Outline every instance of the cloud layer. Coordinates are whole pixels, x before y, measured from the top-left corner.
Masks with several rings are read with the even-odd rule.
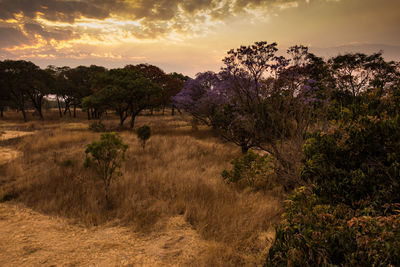
[[[132,37],[140,39],[153,39],[167,36],[171,34],[185,34],[198,33],[199,25],[211,25],[232,16],[259,9],[268,9],[281,8],[295,4],[296,0],[238,0],[234,1],[222,0],[140,0],[133,1],[125,0],[88,0],[84,1],[70,0],[0,0],[0,16],[1,36],[13,36],[14,43],[10,41],[0,43],[2,47],[8,47],[13,44],[18,45],[22,43],[30,45],[39,37],[47,41],[53,40],[58,41],[78,38],[82,35],[101,40],[111,31],[123,37]]]

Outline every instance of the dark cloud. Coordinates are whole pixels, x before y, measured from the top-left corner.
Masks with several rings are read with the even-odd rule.
[[[89,18],[104,19],[112,15],[120,15],[134,19],[140,19],[145,18],[159,20],[170,20],[179,14],[180,10],[192,14],[200,11],[204,12],[212,12],[224,10],[228,13],[239,12],[245,8],[290,3],[296,0],[238,0],[234,1],[224,0],[139,0],[135,1],[121,0],[84,0],[80,1],[76,0],[0,0],[0,18],[5,20],[15,18],[17,14],[23,14],[24,17],[33,19],[37,17],[39,12],[46,20],[69,22],[73,23],[77,19],[83,17]]]
[[[60,0],[0,0],[0,18],[5,20],[9,19],[16,18],[16,15],[21,14],[26,18],[32,19],[37,17],[39,12],[42,14],[45,19],[53,21],[73,22],[77,18],[83,17],[103,19],[110,15],[109,10],[107,7],[107,3],[117,3],[117,1],[76,1],[66,0],[68,1]]]
[[[78,33],[74,33],[71,29],[67,29],[58,27],[47,27],[46,29],[39,24],[30,22],[31,23],[25,23],[24,25],[24,29],[28,34],[29,36],[33,36],[36,34],[41,36],[47,41],[54,40],[58,41],[74,39],[75,38],[79,38],[79,34]]]
[[[18,30],[10,28],[7,32],[3,30],[0,35],[4,47],[8,44],[20,44],[23,39],[34,39],[34,35],[40,35],[44,39],[48,41],[52,39],[57,41],[77,38],[81,34],[90,34],[101,41],[103,30],[81,29],[79,33],[71,27],[56,27],[40,24],[38,18],[53,22],[67,22],[73,26],[77,19],[84,18],[102,20],[112,17],[118,17],[123,20],[140,20],[141,26],[120,27],[121,29],[138,38],[150,39],[165,35],[173,31],[186,33],[191,31],[191,26],[205,20],[204,16],[208,15],[215,20],[221,20],[247,8],[287,2],[291,2],[294,0],[237,0],[233,1],[227,0],[139,0],[133,1],[123,0],[9,0],[0,0],[0,18],[4,21],[11,19],[18,20],[17,24],[11,24],[5,26],[21,27],[25,30],[26,36]],[[4,40],[4,37],[12,35],[12,39]],[[15,40],[15,43],[9,40]]]
[[[18,29],[13,28],[9,27],[0,27],[0,48],[16,46],[30,43],[30,40]]]

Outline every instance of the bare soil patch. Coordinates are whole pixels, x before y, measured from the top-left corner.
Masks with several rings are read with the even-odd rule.
[[[0,203],[0,257],[2,266],[139,266],[173,266],[192,265],[208,247],[206,241],[201,240],[200,236],[186,223],[182,216],[169,218],[162,230],[148,234],[133,233],[129,228],[110,225],[88,228],[73,224],[69,224],[67,220],[43,215],[25,207],[20,204],[10,203]]]

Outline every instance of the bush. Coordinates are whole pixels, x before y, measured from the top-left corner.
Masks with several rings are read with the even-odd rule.
[[[252,151],[249,151],[244,155],[234,160],[230,163],[234,166],[231,171],[223,170],[222,175],[223,179],[228,183],[232,183],[236,184],[240,188],[249,187],[256,190],[261,190],[272,189],[276,184],[276,176],[274,170],[273,160],[272,160],[271,156],[265,155],[261,156]]]
[[[344,262],[346,252],[351,253],[356,245],[351,242],[348,229],[342,226],[346,227],[346,218],[353,216],[350,209],[344,205],[337,206],[325,205],[320,204],[316,195],[312,193],[310,189],[304,187],[297,190],[291,195],[286,203],[286,212],[283,216],[283,220],[276,230],[276,239],[270,250],[267,260],[266,266],[325,266],[331,264],[339,264]]]
[[[100,136],[100,141],[94,142],[88,145],[85,152],[86,156],[84,165],[87,167],[92,167],[97,173],[99,177],[103,180],[104,184],[105,196],[108,203],[109,203],[109,197],[108,193],[110,184],[113,178],[115,173],[120,167],[125,158],[125,153],[129,145],[124,144],[120,136],[116,133],[105,133]],[[121,175],[121,173],[117,171],[116,175]]]
[[[145,145],[148,139],[150,138],[151,134],[151,130],[149,126],[148,125],[144,125],[140,127],[136,130],[137,135],[141,142],[144,151],[145,148]]]
[[[287,202],[284,219],[276,230],[276,239],[267,258],[267,266],[287,265],[296,266],[325,266],[329,265],[350,266],[400,266],[400,211],[399,207],[400,197],[400,125],[400,117],[392,117],[382,114],[379,118],[375,116],[360,116],[356,120],[332,127],[328,132],[317,132],[311,135],[303,147],[304,156],[301,179],[311,184],[311,188],[302,188],[294,192]]]
[[[104,124],[100,121],[96,121],[92,123],[89,126],[89,130],[96,132],[105,132],[106,130],[106,128]]]
[[[359,119],[354,123],[347,125],[341,126],[329,133],[318,132],[312,135],[306,142],[304,146],[304,166],[301,171],[301,179],[316,185],[315,192],[324,202],[332,204],[345,203],[354,208],[360,208],[374,204],[376,208],[381,208],[385,203],[400,202],[400,156],[400,118],[380,118],[368,116]]]
[[[400,214],[377,216],[372,208],[360,210],[353,210],[346,204],[331,205],[321,204],[319,198],[308,188],[303,187],[295,191],[286,203],[286,212],[283,216],[283,220],[276,230],[276,239],[269,252],[267,259],[266,266],[400,266]]]

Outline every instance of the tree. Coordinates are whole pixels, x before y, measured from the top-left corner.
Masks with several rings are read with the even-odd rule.
[[[5,72],[1,71],[0,72],[0,116],[2,119],[4,115],[3,113],[6,107],[11,105],[10,101],[11,99],[10,93],[7,87],[6,83],[7,77]],[[1,62],[0,64],[1,66]]]
[[[108,204],[110,203],[109,196],[109,187],[114,177],[115,172],[120,168],[122,163],[125,159],[125,153],[128,148],[128,145],[124,144],[120,136],[116,133],[105,133],[101,135],[101,136],[99,141],[95,141],[88,145],[85,151],[86,155],[84,166],[87,167],[93,167],[104,184],[105,196],[106,200]],[[117,171],[116,175],[121,175],[121,173]]]
[[[51,80],[51,76],[46,71],[42,70],[37,66],[31,62],[21,60],[19,61],[6,60],[0,63],[0,72],[7,77],[3,85],[5,89],[9,92],[10,99],[14,106],[22,112],[25,121],[27,121],[26,112],[26,105],[27,101],[30,101],[38,113],[41,119],[43,119],[42,109],[43,99],[45,95],[49,93],[49,84]]]
[[[329,62],[333,74],[336,80],[336,85],[339,90],[343,91],[347,91],[351,93],[354,103],[357,96],[364,91],[371,87],[373,82],[377,82],[375,78],[382,78],[382,73],[383,69],[390,66],[385,65],[381,53],[376,53],[371,55],[367,55],[362,53],[348,53],[348,54],[336,56],[330,59]]]
[[[150,138],[151,134],[151,130],[149,126],[148,125],[144,125],[140,127],[136,130],[137,135],[140,140],[141,141],[143,150],[145,150],[145,145],[148,139]]]
[[[147,78],[142,75],[142,73],[135,70],[126,68],[122,69],[112,69],[102,75],[99,76],[94,85],[98,89],[96,93],[84,99],[86,103],[91,102],[100,103],[105,107],[114,109],[118,114],[120,118],[120,126],[123,126],[125,120],[129,117],[131,118],[130,127],[133,128],[136,116],[143,110],[152,106],[152,100],[161,94],[162,89]]]
[[[64,116],[67,111],[71,114],[70,106],[73,106],[73,111],[74,118],[76,115],[76,108],[82,105],[82,100],[86,97],[92,95],[99,88],[94,88],[93,86],[98,76],[103,74],[107,71],[104,67],[93,65],[89,66],[91,67],[79,66],[73,69],[66,69],[61,73],[66,82],[65,92],[64,99],[65,105]],[[93,109],[92,110],[88,109],[87,111],[88,115],[88,119],[96,117],[97,119],[98,115],[97,110]]]

